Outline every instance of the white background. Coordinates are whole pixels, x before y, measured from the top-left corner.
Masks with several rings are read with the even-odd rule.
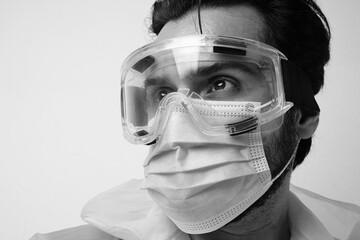
[[[146,153],[146,147],[129,145],[122,137],[119,106],[120,66],[125,57],[134,49],[150,41],[144,22],[153,1],[135,0],[71,0],[0,0],[0,240],[27,240],[34,232],[47,232],[82,224],[79,216],[82,206],[92,197],[129,179],[142,177],[142,161]],[[294,174],[293,183],[334,199],[360,204],[360,160],[359,156],[360,114],[359,100],[360,88],[360,29],[359,0],[322,0],[318,2],[328,17],[333,31],[332,59],[327,68],[325,88],[317,97],[322,110],[321,122],[315,137],[312,152],[303,164]]]

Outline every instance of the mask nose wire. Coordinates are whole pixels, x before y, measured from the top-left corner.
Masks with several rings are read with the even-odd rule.
[[[198,111],[193,104],[191,99],[195,99],[202,100],[204,104],[208,105],[201,96],[194,92],[190,93],[190,89],[186,88],[182,88],[175,92],[171,93],[167,96],[165,98],[160,107],[165,110],[170,105],[174,103],[181,104],[183,108],[187,110],[195,124],[197,124],[199,128],[204,133],[208,135],[214,135],[210,133],[212,132],[223,131],[227,131],[230,136],[234,136],[243,134],[251,131],[257,128],[258,124],[258,118],[255,116],[250,116],[246,119],[236,122],[230,124],[226,124],[222,126],[212,126],[208,125],[200,115],[201,115]],[[253,111],[253,105],[248,103],[246,107],[249,111]],[[169,116],[169,112],[167,112],[166,117],[166,122]],[[209,108],[216,112],[209,104],[208,106]]]

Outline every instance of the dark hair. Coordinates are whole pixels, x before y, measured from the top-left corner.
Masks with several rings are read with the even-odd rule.
[[[246,5],[254,8],[262,14],[265,24],[264,35],[266,43],[275,47],[285,54],[290,61],[294,63],[304,71],[311,80],[311,84],[314,95],[318,93],[324,82],[324,66],[329,61],[330,55],[330,50],[329,46],[331,34],[329,25],[326,18],[317,4],[312,0],[201,0],[201,7],[215,7],[241,5]],[[198,8],[199,0],[158,0],[153,4],[152,15],[152,24],[149,30],[157,35],[168,21],[176,20],[184,16],[191,11]],[[294,168],[303,162],[309,151],[312,143],[312,139],[301,139],[294,164]]]

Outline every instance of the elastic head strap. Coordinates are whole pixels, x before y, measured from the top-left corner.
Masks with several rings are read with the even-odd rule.
[[[285,95],[286,100],[292,102],[301,109],[303,117],[315,116],[319,114],[320,109],[315,99],[311,84],[311,81],[307,74],[301,69],[291,62],[286,60],[281,60],[283,79]]]

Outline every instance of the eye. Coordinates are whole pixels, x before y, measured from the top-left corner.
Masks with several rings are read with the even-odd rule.
[[[174,90],[170,88],[166,87],[164,87],[159,89],[155,92],[154,97],[155,100],[160,102],[166,95],[172,92],[174,92]]]
[[[228,77],[217,77],[211,81],[209,92],[223,91],[227,91],[232,90],[239,88],[239,87],[236,81]]]
[[[213,90],[217,91],[218,90],[222,90],[226,88],[227,84],[225,80],[218,80],[214,82],[213,85]]]

